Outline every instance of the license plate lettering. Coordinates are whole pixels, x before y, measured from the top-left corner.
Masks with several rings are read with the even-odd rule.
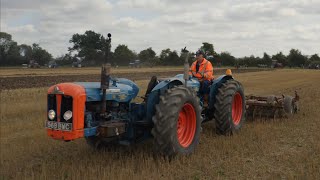
[[[49,129],[57,130],[66,131],[71,131],[72,129],[72,123],[56,122],[51,121],[47,121],[46,126]]]

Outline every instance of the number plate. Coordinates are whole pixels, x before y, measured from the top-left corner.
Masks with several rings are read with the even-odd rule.
[[[72,123],[57,122],[51,121],[47,121],[46,123],[46,127],[49,129],[57,130],[66,131],[72,131]]]

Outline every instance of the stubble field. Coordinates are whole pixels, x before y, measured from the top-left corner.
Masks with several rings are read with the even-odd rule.
[[[78,140],[67,143],[60,141],[56,141],[46,136],[44,125],[46,117],[46,92],[49,85],[65,81],[99,81],[99,69],[93,70],[84,69],[72,74],[67,70],[53,71],[49,73],[28,70],[28,72],[6,71],[0,70],[1,91],[0,116],[0,164],[0,179],[155,179],[250,179],[254,178],[271,179],[320,179],[320,171],[320,71],[310,70],[282,70],[240,73],[234,72],[234,77],[242,83],[245,89],[245,94],[268,95],[292,94],[296,89],[301,97],[299,113],[290,119],[247,121],[239,133],[231,137],[219,136],[215,135],[212,123],[205,124],[201,137],[200,143],[197,147],[195,153],[186,157],[178,157],[170,162],[160,160],[154,161],[152,153],[152,140],[130,147],[121,146],[101,151],[95,151],[89,148],[84,140]],[[141,87],[141,95],[144,91],[151,75],[170,76],[181,72],[181,69],[163,69],[159,68],[155,70],[122,70],[114,74],[132,79]],[[21,78],[19,82],[13,78]]]

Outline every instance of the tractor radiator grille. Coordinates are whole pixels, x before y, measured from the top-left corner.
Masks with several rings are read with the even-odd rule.
[[[67,95],[53,94],[48,94],[48,108],[47,112],[49,112],[49,110],[54,110],[56,114],[56,117],[51,121],[55,121],[66,122],[71,123],[73,119],[73,116],[70,120],[66,121],[63,117],[64,113],[69,110],[73,112],[73,99],[72,97]]]

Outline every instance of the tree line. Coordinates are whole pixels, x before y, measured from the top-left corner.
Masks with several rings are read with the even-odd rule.
[[[55,61],[58,65],[69,65],[76,61],[80,61],[88,66],[98,66],[105,61],[107,54],[111,64],[115,66],[127,66],[131,62],[138,59],[146,66],[177,66],[182,65],[186,57],[186,54],[168,48],[161,51],[159,55],[150,47],[141,51],[138,53],[132,50],[125,44],[120,44],[112,51],[110,53],[106,53],[108,46],[107,39],[101,34],[90,30],[81,35],[77,33],[72,36],[69,41],[71,45],[68,49],[68,53],[64,55],[55,58],[46,50],[35,43],[31,45],[22,44],[20,45],[12,39],[12,35],[5,32],[0,32],[0,66],[21,66],[21,64],[27,63],[31,60],[35,60],[41,65],[47,64],[51,61]],[[228,52],[217,53],[214,49],[213,43],[203,42],[201,47],[198,47],[207,53],[207,59],[211,61],[216,66],[242,66],[253,67],[262,66],[269,67],[275,62],[279,63],[283,66],[298,67],[316,64],[320,64],[320,58],[318,54],[314,54],[310,56],[304,55],[297,49],[291,49],[288,55],[286,55],[281,52],[274,55],[270,55],[266,53],[261,57],[251,55],[239,58],[234,57]],[[189,63],[194,62],[194,52],[190,52]]]
[[[30,47],[30,45],[23,44],[19,45],[12,39],[12,35],[9,34],[4,32],[0,32],[0,66],[21,66],[21,64],[27,63],[32,59],[36,60],[39,64],[43,64],[47,63],[51,60],[53,59],[52,55],[47,51],[41,47],[40,48],[39,44],[33,43]]]

